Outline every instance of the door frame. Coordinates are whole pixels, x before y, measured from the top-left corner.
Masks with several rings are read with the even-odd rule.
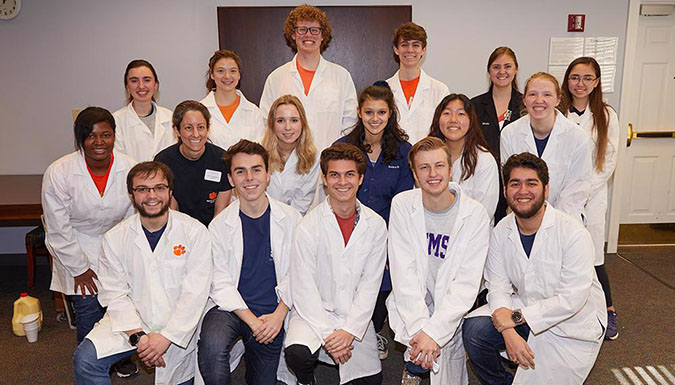
[[[618,245],[618,240],[621,210],[627,191],[621,188],[625,183],[625,171],[630,165],[626,156],[626,142],[628,135],[628,126],[630,122],[629,109],[629,90],[633,89],[634,85],[633,75],[635,67],[636,48],[638,41],[640,10],[641,4],[675,4],[675,0],[629,0],[629,6],[625,49],[620,104],[619,120],[620,124],[617,162],[612,189],[612,196],[609,213],[609,229],[607,247],[607,253],[616,253]]]

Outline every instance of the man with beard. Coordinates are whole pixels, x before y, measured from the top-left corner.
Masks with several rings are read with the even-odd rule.
[[[103,255],[99,262],[99,279],[102,285],[98,299],[107,309],[106,313],[73,354],[76,384],[110,383],[109,370],[111,364],[136,353],[146,366],[155,367],[155,383],[191,384],[195,368],[195,331],[208,297],[212,274],[211,243],[207,229],[201,223],[187,215],[168,209],[173,189],[173,178],[170,170],[163,164],[156,162],[143,162],[133,167],[127,175],[127,190],[137,213],[117,225],[105,234],[103,245]]]
[[[547,165],[543,160],[530,153],[521,153],[510,157],[503,166],[504,190],[508,206],[513,211],[494,228],[485,270],[488,304],[472,313],[463,326],[464,346],[479,377],[484,384],[582,384],[589,373],[596,359],[603,339],[607,318],[603,292],[594,271],[594,249],[590,234],[578,220],[553,207],[545,201],[549,190],[549,178]],[[509,359],[520,366],[514,376],[502,367],[499,351],[507,351]]]

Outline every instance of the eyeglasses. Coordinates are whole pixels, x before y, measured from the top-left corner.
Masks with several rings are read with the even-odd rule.
[[[168,190],[169,186],[164,184],[160,184],[153,187],[140,186],[132,189],[133,191],[138,193],[141,194],[146,194],[150,192],[151,191],[153,191],[157,193],[162,193]]]
[[[315,36],[320,34],[323,28],[319,27],[309,27],[299,26],[301,27],[296,27],[294,28],[296,32],[300,35],[306,35],[309,30],[310,34]]]
[[[569,77],[569,81],[573,83],[578,83],[581,81],[586,84],[590,83],[597,79],[598,78],[591,75],[584,75],[583,77],[579,75],[572,75],[570,76]]]

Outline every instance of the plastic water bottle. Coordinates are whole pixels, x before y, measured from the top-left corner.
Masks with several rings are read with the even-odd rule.
[[[12,324],[14,334],[18,336],[25,336],[24,329],[21,320],[24,316],[37,313],[39,314],[38,330],[41,330],[42,326],[43,318],[39,299],[29,296],[28,293],[21,293],[20,298],[14,301]]]

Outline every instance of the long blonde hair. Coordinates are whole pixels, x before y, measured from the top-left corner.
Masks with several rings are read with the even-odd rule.
[[[279,171],[284,171],[285,164],[278,150],[279,140],[274,131],[275,117],[277,109],[282,105],[290,105],[295,106],[298,111],[302,127],[302,131],[296,143],[295,151],[298,158],[296,169],[297,174],[308,174],[316,160],[317,149],[315,145],[311,131],[309,127],[304,108],[300,100],[296,97],[292,95],[283,95],[275,100],[270,108],[267,119],[267,126],[262,140],[262,144],[269,153],[269,168],[270,172]]]

